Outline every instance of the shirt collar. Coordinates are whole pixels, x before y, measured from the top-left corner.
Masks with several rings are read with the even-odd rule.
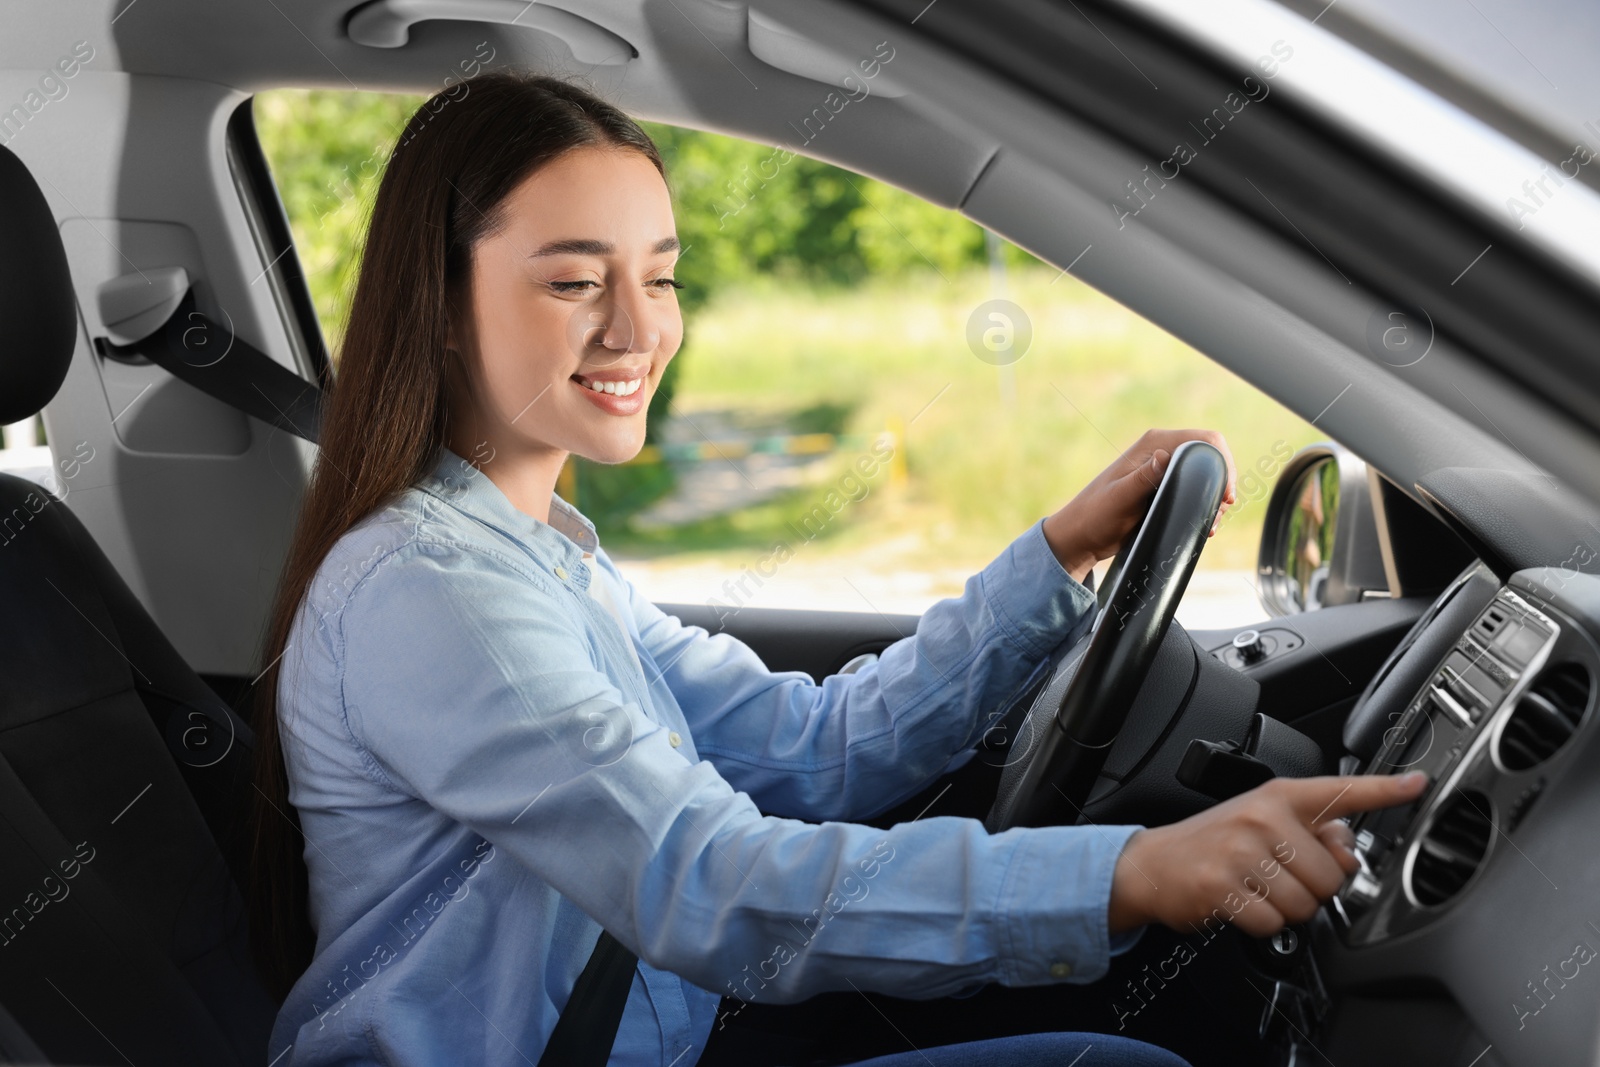
[[[418,483],[422,489],[468,515],[516,539],[552,568],[561,563],[578,570],[584,553],[594,553],[599,545],[594,524],[572,505],[553,492],[548,522],[544,522],[517,509],[499,487],[479,469],[444,445],[440,445],[433,468]]]

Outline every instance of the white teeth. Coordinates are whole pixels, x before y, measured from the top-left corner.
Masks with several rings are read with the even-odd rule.
[[[603,382],[590,380],[587,384],[592,391],[624,396],[630,395],[638,390],[642,386],[643,378],[624,382],[607,381]]]

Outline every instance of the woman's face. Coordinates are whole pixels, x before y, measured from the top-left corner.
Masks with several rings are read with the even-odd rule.
[[[454,360],[450,361],[452,448],[471,460],[567,451],[604,464],[633,458],[643,445],[647,405],[682,338],[682,323],[672,277],[679,249],[668,190],[656,167],[637,150],[586,146],[568,152],[527,178],[506,198],[504,226],[479,241],[474,250],[471,281],[452,315],[449,346],[459,353],[470,380],[463,381]]]

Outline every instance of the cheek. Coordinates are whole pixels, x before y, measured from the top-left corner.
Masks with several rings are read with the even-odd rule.
[[[504,421],[512,420],[549,386],[553,373],[539,361],[524,357],[509,346],[485,352],[483,358],[484,404]]]
[[[669,361],[677,352],[683,340],[684,330],[681,314],[675,311],[664,317],[660,329],[660,347],[662,355]]]
[[[487,395],[484,400],[509,418],[524,409],[528,402],[559,378],[564,378],[576,362],[566,350],[566,328],[573,309],[569,306],[524,298],[503,300],[479,309],[477,338],[480,363]]]

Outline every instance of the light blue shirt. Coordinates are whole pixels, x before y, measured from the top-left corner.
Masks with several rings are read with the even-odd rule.
[[[1015,986],[1095,980],[1108,969],[1108,903],[1114,865],[1133,825],[985,831],[979,820],[931,815],[883,831],[856,823],[914,795],[975,745],[993,716],[1037,677],[1050,651],[1094,609],[1094,596],[1059,565],[1036,523],[871,666],[817,683],[802,671],[770,672],[745,644],[664,615],[617,571],[583,515],[555,496],[547,524],[518,511],[491,479],[446,448],[429,476],[345,534],[324,561],[301,606],[282,661],[278,708],[293,803],[304,827],[316,955],[279,1012],[267,1058],[285,1064],[520,1065],[535,1063],[603,927],[640,957],[611,1063],[663,1067],[693,1065],[716,1023],[720,996],[779,1003],[852,987],[920,998],[958,993],[992,982]],[[604,581],[623,625],[587,587]]]

